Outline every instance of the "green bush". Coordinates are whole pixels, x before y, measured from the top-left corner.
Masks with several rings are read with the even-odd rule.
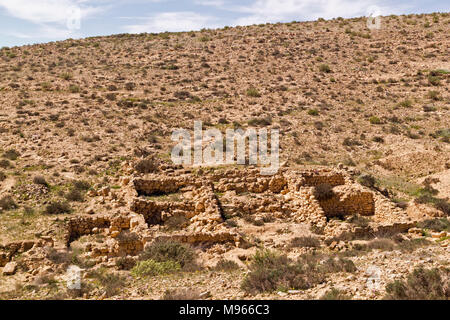
[[[15,149],[12,149],[5,151],[3,155],[4,158],[14,161],[15,160],[20,156],[19,151],[18,153]]]
[[[0,208],[4,210],[10,210],[18,208],[16,204],[11,196],[5,196],[1,198],[0,199]]]
[[[305,290],[325,281],[326,274],[338,272],[355,272],[356,268],[352,261],[347,259],[330,257],[318,255],[305,255],[301,256],[295,261],[291,260],[284,254],[280,254],[267,250],[259,250],[255,255],[249,267],[249,272],[244,279],[242,285],[242,289],[247,292],[254,294],[260,292],[270,292],[276,290],[298,289]]]
[[[67,202],[59,201],[55,201],[53,202],[52,202],[45,207],[44,213],[47,214],[53,215],[60,214],[69,213],[71,212],[71,208],[69,204]]]
[[[272,124],[272,118],[270,117],[264,117],[262,118],[254,118],[248,121],[248,124],[251,126],[267,126]]]
[[[396,300],[450,300],[450,270],[448,269],[441,270],[437,269],[433,269],[429,270],[422,267],[418,267],[413,272],[409,274],[406,281],[401,281],[397,280],[386,285],[386,294],[385,299]]]
[[[362,185],[370,188],[374,188],[376,183],[376,180],[372,175],[368,174],[362,174],[358,177],[357,181]]]
[[[38,185],[42,185],[43,186],[48,187],[48,184],[46,180],[43,176],[35,176],[33,179],[33,183]]]
[[[313,247],[315,248],[320,247],[320,242],[318,238],[316,237],[310,237],[312,236],[306,237],[297,237],[291,240],[290,246],[293,247]]]
[[[325,64],[321,64],[319,67],[319,70],[320,72],[329,73],[331,72],[331,67],[330,69],[329,65]]]
[[[151,260],[142,261],[138,262],[136,266],[131,270],[131,274],[136,277],[141,277],[161,275],[179,271],[182,269],[179,263],[171,260],[160,262],[150,259]]]
[[[188,245],[179,243],[179,242],[168,240],[160,240],[154,242],[144,250],[144,251],[140,256],[141,261],[149,260],[153,260],[159,262],[173,261],[177,263],[184,269],[195,269],[196,265],[195,260],[195,253],[193,249]]]
[[[321,300],[351,300],[351,298],[352,297],[348,296],[338,289],[332,288],[332,289],[327,291],[320,299]]]
[[[398,103],[398,106],[401,107],[408,108],[412,107],[413,104],[411,100],[407,99],[405,100],[404,100]]]
[[[84,200],[84,198],[81,192],[77,189],[72,189],[65,195],[65,199],[71,202],[83,202]]]
[[[428,219],[420,222],[416,225],[420,228],[433,230],[437,232],[446,231],[450,232],[450,222],[448,219],[444,218],[439,218],[435,219]]]
[[[253,88],[249,88],[246,93],[248,95],[246,96],[253,97],[261,97],[261,95],[257,89],[252,87]]]
[[[72,184],[77,190],[80,190],[85,191],[90,189],[91,187],[90,183],[86,181],[80,180],[75,180],[77,181],[73,181]]]
[[[145,159],[141,160],[136,164],[135,169],[138,173],[146,174],[148,173],[152,173],[158,170],[158,163],[155,159],[150,157],[150,158]]]
[[[175,300],[199,300],[201,299],[200,294],[201,296],[201,292],[197,289],[187,288],[178,288],[174,289],[170,289],[166,290],[164,294],[161,298],[161,300],[170,300],[174,301]]]
[[[216,265],[214,269],[214,270],[219,271],[231,271],[238,270],[240,269],[239,265],[235,262],[230,260],[221,259]]]
[[[11,165],[10,161],[6,159],[2,159],[1,161],[0,159],[0,167],[5,169],[11,167]]]
[[[382,123],[380,118],[376,117],[377,116],[373,116],[369,118],[369,122],[372,124],[380,124]]]

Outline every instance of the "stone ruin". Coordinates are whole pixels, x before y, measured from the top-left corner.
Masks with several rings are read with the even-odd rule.
[[[118,257],[136,257],[142,252],[147,244],[163,239],[170,239],[206,248],[216,244],[222,244],[230,250],[237,247],[246,248],[250,237],[227,221],[234,218],[250,217],[255,221],[286,222],[309,225],[317,230],[327,239],[353,240],[372,234],[391,232],[403,232],[414,226],[406,211],[397,207],[386,197],[356,183],[346,169],[322,169],[298,171],[284,168],[275,176],[262,176],[257,168],[239,169],[235,167],[212,170],[201,169],[196,172],[182,169],[164,171],[159,174],[136,175],[128,164],[123,170],[130,175],[120,178],[121,190],[112,190],[106,187],[89,193],[98,206],[87,208],[86,213],[69,219],[66,224],[65,243],[67,248],[84,236],[101,236],[102,241],[83,241],[83,252],[97,263],[111,263]],[[0,247],[0,266],[7,264],[15,254],[39,247],[53,247],[52,238],[36,242],[12,244],[8,247]],[[370,221],[369,225],[361,227],[336,222],[355,215],[364,217]],[[327,197],[318,199],[315,191],[320,185],[325,185],[333,191]]]
[[[226,222],[230,218],[249,215],[257,219],[275,221],[279,219],[296,223],[307,223],[321,230],[330,237],[344,236],[354,238],[370,232],[393,230],[403,231],[412,225],[408,220],[404,211],[396,207],[385,197],[354,182],[350,174],[344,170],[335,170],[323,169],[298,171],[283,169],[275,176],[261,176],[257,168],[249,168],[243,169],[229,168],[208,172],[193,173],[189,170],[175,171],[139,176],[132,175],[121,178],[121,191],[106,189],[99,190],[96,194],[102,203],[108,201],[113,203],[117,213],[97,215],[90,210],[90,214],[72,218],[67,225],[66,242],[68,246],[74,241],[85,235],[105,234],[108,240],[101,244],[90,243],[87,248],[91,257],[106,260],[113,257],[136,256],[143,250],[146,244],[161,239],[169,239],[199,245],[221,243],[236,247],[245,246],[247,236]],[[332,218],[339,217],[343,218],[355,215],[370,217],[374,226],[342,230],[331,222]],[[327,185],[334,191],[326,199],[317,199],[315,195],[316,186]],[[168,227],[174,219],[179,222],[177,230],[170,230]]]

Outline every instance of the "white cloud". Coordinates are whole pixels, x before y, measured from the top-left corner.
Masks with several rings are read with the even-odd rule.
[[[27,21],[36,25],[34,29],[26,33],[17,33],[15,30],[11,31],[6,30],[2,33],[21,38],[38,38],[61,39],[81,36],[79,31],[83,18],[102,11],[107,7],[103,6],[97,6],[87,5],[87,3],[98,2],[104,3],[110,0],[12,0],[0,0],[0,8],[3,8],[7,14],[15,18]]]
[[[168,12],[156,14],[146,19],[143,23],[125,26],[124,29],[130,33],[139,33],[148,32],[152,33],[170,31],[168,32],[173,32],[197,30],[204,28],[212,28],[217,27],[215,24],[216,19],[211,16],[203,15],[193,12],[185,11],[187,12]]]
[[[273,22],[314,20],[321,17],[327,19],[334,18],[339,16],[344,17],[364,16],[368,14],[368,9],[374,5],[378,5],[383,15],[399,12],[400,7],[397,4],[396,7],[385,7],[380,4],[387,2],[383,0],[362,0],[358,1],[350,0],[255,0],[251,3],[247,5],[239,5],[231,1],[221,0],[195,0],[196,4],[215,7],[222,10],[243,14],[243,16],[234,20],[232,25],[247,25],[260,23]]]
[[[7,0],[0,0],[0,7],[2,7],[6,10],[8,14],[14,17],[36,23],[65,23],[69,17],[73,8],[80,8],[83,17],[84,17],[100,10],[91,6],[80,6],[80,4],[87,1],[65,0],[13,0],[15,1]]]
[[[223,0],[195,0],[194,3],[198,5],[207,6],[211,6],[220,8],[224,6],[227,3]]]

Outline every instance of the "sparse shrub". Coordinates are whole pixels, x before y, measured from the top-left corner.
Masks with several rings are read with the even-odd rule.
[[[67,81],[72,79],[72,75],[69,73],[63,73],[62,75],[61,73],[61,78]]]
[[[116,99],[116,94],[114,93],[107,93],[105,96],[107,100],[111,101],[115,101]]]
[[[49,248],[46,253],[47,258],[55,264],[70,264],[72,261],[72,255],[70,252],[66,251],[59,251],[54,248]]]
[[[133,91],[135,89],[136,85],[133,83],[130,82],[125,84],[125,89],[129,91]]]
[[[59,201],[56,201],[52,202],[45,207],[44,213],[46,214],[53,215],[69,213],[71,212],[71,208],[69,204],[67,202]]]
[[[186,269],[193,269],[197,268],[195,260],[196,259],[194,250],[188,245],[173,241],[169,240],[160,240],[154,242],[146,248],[139,258],[141,261],[146,260],[153,260],[157,262],[173,261],[179,264],[181,268]]]
[[[437,209],[441,211],[448,216],[450,216],[450,202],[447,201],[449,200],[443,199],[436,199],[434,205],[436,208]]]
[[[434,112],[438,109],[436,107],[428,105],[424,105],[426,106],[423,106],[423,111],[426,112]]]
[[[394,250],[395,246],[395,244],[392,240],[383,238],[379,238],[381,239],[376,239],[372,240],[367,244],[368,248],[372,249],[376,249],[384,251],[390,251]]]
[[[414,239],[407,241],[403,241],[397,244],[398,249],[405,252],[412,252],[421,247],[431,245],[431,242],[427,240],[424,238],[417,238],[419,239]]]
[[[440,93],[438,91],[432,90],[427,93],[427,98],[431,99],[432,100],[438,101],[441,100]]]
[[[283,286],[287,288],[300,288],[304,289],[309,288],[311,284],[304,281],[301,274],[303,270],[299,268],[298,270],[287,257],[286,255],[280,255],[274,252],[267,250],[262,251],[257,251],[249,267],[250,271],[245,278],[242,284],[242,288],[243,290],[254,294],[260,292],[270,292],[279,289]],[[297,280],[297,273],[300,274]]]
[[[5,151],[3,155],[4,158],[14,161],[20,156],[19,151],[18,153],[15,149],[11,149],[6,151]]]
[[[428,78],[429,84],[430,84],[434,86],[439,86],[440,84],[440,73],[435,71],[431,71],[429,75],[428,74]]]
[[[116,267],[120,270],[130,270],[136,266],[136,261],[133,259],[129,257],[121,257],[116,260]]]
[[[331,69],[328,64],[322,64],[319,66],[319,70],[320,72],[329,73],[331,72]]]
[[[435,219],[428,219],[420,222],[416,225],[420,228],[433,230],[437,232],[446,231],[450,232],[450,222],[448,219],[444,218],[439,218]]]
[[[413,104],[411,100],[407,99],[402,101],[397,104],[398,107],[408,108],[412,107]]]
[[[141,277],[161,275],[179,271],[182,269],[179,263],[171,260],[159,262],[151,259],[147,260],[138,262],[136,266],[131,270],[131,274],[136,277]]]
[[[261,97],[261,95],[257,89],[253,87],[251,88],[249,88],[246,93],[248,95],[246,96],[253,97]]]
[[[267,126],[272,124],[272,118],[270,117],[265,117],[263,118],[254,118],[248,121],[248,124],[251,126]]]
[[[381,119],[375,116],[373,116],[369,118],[369,122],[372,124],[380,124],[382,123]]]
[[[42,185],[43,186],[48,187],[48,184],[46,180],[43,176],[35,176],[33,179],[33,183],[38,185]]]
[[[11,196],[2,196],[4,197],[0,198],[0,208],[3,210],[10,210],[18,208],[15,202]]]
[[[178,289],[166,290],[165,292],[161,299],[164,300],[173,300],[171,301],[178,300],[198,300],[200,299],[200,295],[201,293],[197,290],[199,289],[185,288],[176,288]]]
[[[7,177],[5,173],[2,171],[0,171],[0,182],[3,182],[6,178]]]
[[[69,92],[72,93],[79,93],[81,90],[79,86],[75,85],[70,85],[69,88]]]
[[[101,286],[102,286],[106,296],[108,298],[112,297],[120,293],[121,289],[125,286],[126,281],[124,277],[118,274],[114,273],[109,273],[104,269],[100,269],[98,270],[90,271],[88,275],[91,278],[96,279]]]
[[[84,198],[81,192],[77,189],[72,189],[65,195],[65,199],[68,201],[73,202],[83,202],[84,200]]]
[[[235,262],[230,260],[221,259],[216,265],[214,268],[214,270],[219,271],[231,271],[238,270],[240,269],[239,265]]]
[[[372,175],[368,174],[362,174],[358,177],[357,181],[362,185],[370,188],[374,188],[376,183],[376,180]]]
[[[310,237],[304,236],[306,237],[297,237],[291,240],[290,247],[306,247],[315,248],[320,247],[320,242],[318,238],[309,236]]]
[[[363,227],[363,228],[368,226],[369,224],[369,220],[366,218],[362,216],[355,214],[356,215],[352,215],[347,221],[352,224],[353,224],[358,227]]]
[[[80,180],[76,180],[72,182],[73,186],[78,190],[82,190],[85,191],[90,189],[91,187],[90,183],[86,181]]]
[[[330,257],[317,267],[319,268],[319,271],[326,273],[348,272],[351,273],[355,272],[357,269],[352,260],[340,257],[338,258]]]
[[[385,299],[394,300],[450,300],[450,270],[448,269],[441,270],[437,269],[424,269],[423,267],[419,267],[409,274],[406,281],[401,281],[397,280],[386,285],[386,294]]]
[[[334,288],[333,288],[329,290],[319,299],[322,300],[351,300],[351,296],[346,295],[346,294],[339,290]]]
[[[182,215],[175,215],[171,217],[166,221],[165,220],[164,226],[169,230],[179,230],[189,222],[189,219]]]
[[[309,109],[307,113],[309,114],[307,115],[313,116],[317,116],[319,115],[319,111],[316,109]]]
[[[318,255],[306,255],[299,257],[296,262],[290,259],[285,255],[267,250],[259,250],[255,255],[249,268],[250,271],[244,279],[242,285],[242,289],[253,294],[260,292],[270,292],[276,290],[298,289],[305,290],[314,286],[324,281],[327,273],[342,272],[355,272],[356,268],[351,260],[341,258],[335,259],[331,257],[323,261],[324,256]]]
[[[140,173],[143,174],[152,173],[158,170],[158,164],[155,160],[154,158],[145,158],[147,159],[140,160],[135,166],[135,170]]]
[[[314,188],[314,195],[317,200],[322,201],[331,199],[334,195],[333,187],[329,184],[320,184]]]
[[[357,146],[361,145],[361,142],[356,139],[353,139],[349,137],[346,137],[343,142],[343,145],[346,146],[350,147],[353,146]]]

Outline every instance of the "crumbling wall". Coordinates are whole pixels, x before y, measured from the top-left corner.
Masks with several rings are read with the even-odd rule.
[[[343,185],[345,184],[345,179],[343,175],[339,173],[320,173],[316,174],[312,172],[308,172],[307,174],[306,172],[302,174],[302,178],[303,186],[310,186],[314,187],[323,184],[328,184],[332,186],[333,187]]]
[[[191,211],[192,213],[195,209],[194,204],[189,202],[157,202],[140,198],[135,198],[133,201],[130,209],[134,212],[143,215],[145,220],[148,225],[152,225],[161,224],[164,222],[163,212],[171,212],[177,210],[185,213],[187,217]]]
[[[197,185],[198,183],[193,178],[187,177],[166,177],[158,176],[154,178],[144,179],[135,179],[132,181],[133,185],[139,196],[144,195],[150,196],[155,195],[160,195],[178,192],[177,191],[181,188],[187,185]]]
[[[327,217],[344,216],[352,215],[371,216],[375,214],[375,203],[372,192],[367,191],[352,190],[344,192],[335,191],[334,195],[332,198],[319,201],[320,205],[324,211]]]
[[[65,241],[67,246],[72,242],[85,235],[89,235],[94,233],[93,229],[96,228],[100,229],[101,228],[109,228],[111,224],[110,218],[103,216],[93,217],[89,217],[81,216],[79,217],[73,218],[68,221],[67,226],[65,237]]]
[[[34,247],[40,247],[49,246],[53,247],[54,243],[52,238],[44,238],[44,236],[41,240],[35,241],[21,241],[11,242],[4,245],[0,245],[0,267],[4,267],[16,254],[24,253],[30,250]]]

